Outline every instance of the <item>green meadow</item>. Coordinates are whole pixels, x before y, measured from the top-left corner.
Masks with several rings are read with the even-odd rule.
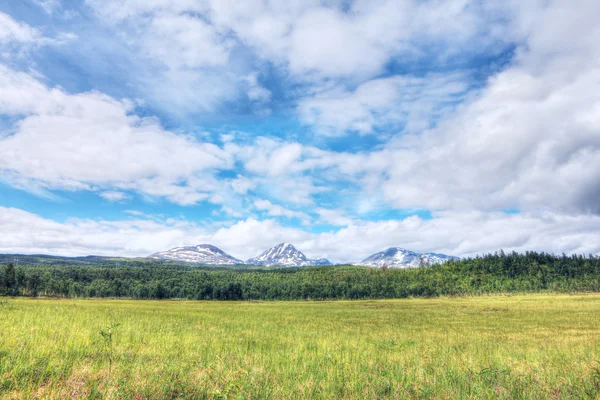
[[[565,295],[561,294],[360,301],[235,302],[102,300],[54,300],[15,298],[0,301],[0,399],[53,399],[76,398],[105,399],[269,399],[486,398],[600,398],[600,294]]]

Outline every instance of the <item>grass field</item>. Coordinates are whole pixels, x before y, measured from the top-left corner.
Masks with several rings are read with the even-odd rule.
[[[366,301],[312,302],[217,302],[11,299],[0,308],[0,398],[117,398],[122,399],[211,398],[233,399],[346,398],[600,398],[600,295],[529,295],[525,296]],[[112,330],[112,340],[108,326],[118,324]]]

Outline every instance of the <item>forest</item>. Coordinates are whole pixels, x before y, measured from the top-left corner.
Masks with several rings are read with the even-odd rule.
[[[371,268],[347,265],[293,268],[230,268],[133,261],[116,264],[103,263],[98,265],[6,264],[0,270],[0,295],[38,297],[163,299],[214,300],[306,300],[371,299],[479,295],[505,293],[551,292],[600,292],[600,257],[592,255],[557,255],[533,252],[521,254],[501,252],[448,262],[444,264],[407,269]]]

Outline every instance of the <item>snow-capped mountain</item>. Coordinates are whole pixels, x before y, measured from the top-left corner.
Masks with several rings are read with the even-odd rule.
[[[392,247],[384,251],[376,253],[368,257],[358,264],[359,265],[375,267],[382,267],[384,264],[391,268],[402,268],[419,267],[421,264],[428,265],[443,263],[453,259],[460,259],[457,257],[434,253],[419,253],[397,247]]]
[[[265,251],[258,256],[247,260],[245,264],[268,266],[280,266],[295,267],[315,265],[331,265],[330,261],[324,258],[314,259],[309,259],[292,245],[288,243],[282,243]]]
[[[184,262],[197,263],[212,265],[229,265],[244,264],[244,262],[233,257],[213,245],[205,244],[200,244],[202,245],[178,247],[162,252],[154,253],[147,258],[156,259],[171,260]]]

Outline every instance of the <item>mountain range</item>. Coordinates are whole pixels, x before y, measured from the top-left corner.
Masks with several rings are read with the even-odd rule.
[[[204,244],[193,246],[178,247],[162,252],[152,254],[148,258],[154,259],[169,260],[210,265],[239,265],[274,266],[295,267],[325,265],[333,265],[330,261],[324,258],[309,258],[290,243],[281,243],[244,262],[209,244]],[[364,266],[379,267],[387,266],[391,268],[406,268],[443,263],[453,259],[460,258],[436,253],[418,253],[398,247],[392,247],[384,251],[376,253],[355,264]]]

